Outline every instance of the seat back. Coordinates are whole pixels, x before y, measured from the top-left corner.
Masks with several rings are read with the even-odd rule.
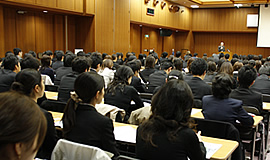
[[[249,113],[255,114],[256,115],[260,115],[260,114],[259,110],[255,107],[249,106],[242,106],[244,110],[248,112]]]
[[[126,156],[121,155],[117,157],[116,160],[140,160],[138,159]]]
[[[266,94],[262,94],[263,98],[263,102],[270,102],[270,95]]]
[[[152,93],[139,93],[139,96],[143,99],[151,100],[153,95]]]
[[[108,152],[108,153],[100,149],[100,148],[82,144],[69,141],[64,139],[60,139],[57,143],[53,151],[51,158],[51,160],[95,160],[111,160],[112,154]]]
[[[58,90],[59,86],[55,85],[45,85],[45,91],[58,92]]]
[[[47,100],[47,101],[41,104],[41,107],[49,111],[59,112],[63,113],[67,103],[63,102],[56,101],[52,100]]]
[[[232,160],[240,160],[244,159],[244,151],[240,138],[239,132],[233,124],[226,122],[216,121],[212,120],[200,119],[195,118],[195,122],[197,125],[197,130],[200,130],[202,135],[205,136],[213,137],[218,138],[232,140],[236,141],[240,144],[239,145],[232,155]]]
[[[194,99],[194,104],[193,102],[194,106],[192,107],[202,109],[202,101],[199,99]]]

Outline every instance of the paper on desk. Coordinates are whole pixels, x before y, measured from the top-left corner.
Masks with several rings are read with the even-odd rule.
[[[122,126],[120,127],[115,127],[114,130],[115,139],[119,141],[127,142],[132,143],[136,143],[136,129],[135,129],[130,126]]]
[[[215,152],[221,148],[222,144],[218,144],[206,142],[203,142],[206,149],[206,158],[209,159],[210,159]]]
[[[149,106],[151,106],[151,104],[146,102],[143,102],[144,106],[144,107]],[[131,105],[135,105],[135,102],[133,101],[131,101]]]
[[[59,126],[57,127],[63,128],[63,122],[62,122],[60,117],[58,121],[57,119],[59,118],[55,118],[54,121],[55,119],[54,126]]]
[[[191,114],[192,115],[197,113],[201,111],[200,109],[192,109]]]

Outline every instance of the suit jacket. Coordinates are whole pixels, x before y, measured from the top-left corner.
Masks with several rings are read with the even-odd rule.
[[[42,68],[38,71],[42,74],[48,75],[51,79],[54,84],[54,72],[52,68],[46,67],[44,68]]]
[[[132,86],[125,85],[123,89],[123,91],[121,91],[120,87],[117,87],[115,90],[115,94],[111,93],[106,93],[104,97],[104,102],[105,104],[109,104],[125,110],[128,116],[134,110],[135,110],[144,106],[144,105],[136,89]],[[133,101],[135,102],[135,106],[133,106],[131,105],[131,101]]]
[[[53,70],[57,70],[59,68],[63,66],[63,62],[61,61],[55,61],[52,65]]]
[[[149,76],[157,70],[153,68],[145,68],[144,70],[139,72],[139,73],[141,77],[145,83],[149,82]]]
[[[148,88],[149,86],[148,92],[153,93],[154,89],[159,86],[161,86],[166,83],[166,78],[168,77],[167,73],[163,70],[159,70],[153,73],[149,76],[149,83]]]
[[[236,120],[241,121],[239,122],[243,125],[249,126],[252,126],[254,122],[253,118],[242,108],[242,101],[238,100],[232,98],[220,99],[217,98],[212,95],[207,95],[209,96],[204,96],[202,101],[203,103],[203,109],[202,111],[205,118],[206,119],[229,122],[233,124],[236,124]]]
[[[132,81],[130,85],[131,86],[133,86],[137,91],[141,93],[145,93],[146,91],[145,85],[141,83],[141,79],[135,76],[132,77]]]
[[[262,94],[258,92],[250,90],[249,88],[245,88],[240,86],[241,87],[239,87],[231,92],[230,97],[236,99],[241,100],[243,101],[243,105],[256,107],[259,111],[261,114],[262,110]]]
[[[183,76],[183,77],[186,82],[192,79],[193,77],[194,76],[190,73],[188,73]]]
[[[158,146],[156,147],[152,146],[151,144],[147,144],[141,137],[141,129],[142,128],[138,127],[136,137],[136,155],[139,159],[158,160],[163,160],[167,159],[176,160],[187,160],[187,156],[191,160],[205,160],[205,149],[203,145],[199,141],[197,136],[193,130],[189,128],[183,128],[176,133],[176,138],[175,142],[173,142],[168,139],[166,131],[161,131],[154,134],[152,139],[154,144]]]
[[[75,72],[71,72],[73,73],[67,74],[67,75],[62,77],[59,88],[58,95],[58,100],[62,102],[67,102],[70,97],[70,92],[73,91],[74,91],[74,83],[79,74],[80,73]]]
[[[54,84],[56,85],[60,85],[60,80],[61,82],[62,77],[72,72],[72,67],[64,67],[64,66],[59,68],[54,72],[56,72],[56,76]]]
[[[218,52],[225,52],[225,46],[218,46]],[[222,49],[220,48],[223,47]]]
[[[211,82],[211,84],[214,77],[215,77],[217,73],[216,72],[212,74],[206,74],[206,75],[203,81],[206,82]]]
[[[54,121],[51,113],[41,108],[40,108],[43,113],[45,116],[47,120],[47,130],[46,135],[44,141],[39,150],[36,157],[44,159],[50,159],[51,157],[52,152],[59,138],[58,138],[56,130],[55,131]]]
[[[195,100],[196,99],[202,100],[203,96],[207,95],[211,95],[212,94],[212,90],[210,85],[209,85],[201,79],[197,77],[193,77],[188,81],[187,82],[191,89]]]
[[[97,112],[97,111],[93,106],[85,104],[83,105],[80,104],[76,110],[76,118],[75,123],[71,131],[66,134],[65,138],[68,140],[75,142],[93,146],[98,147],[103,150],[110,152],[117,156],[119,154],[116,147],[116,143],[113,131],[114,130],[112,120],[107,117],[104,116]]]
[[[0,93],[3,92],[9,91],[11,86],[15,79],[16,73],[11,70],[5,69],[1,69],[0,72]]]
[[[267,94],[270,95],[270,80],[268,76],[263,74],[263,75],[260,76],[256,78],[255,82],[250,88],[251,90],[259,92],[263,94]]]

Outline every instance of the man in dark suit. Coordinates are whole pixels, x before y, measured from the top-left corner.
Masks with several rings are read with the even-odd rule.
[[[70,92],[73,91],[74,91],[74,83],[79,74],[84,72],[88,72],[91,64],[89,64],[89,61],[84,57],[76,57],[72,62],[72,72],[62,77],[61,81],[60,82],[59,90],[58,95],[58,100],[62,102],[67,102],[70,97]]]
[[[141,67],[141,63],[140,60],[134,60],[129,62],[128,61],[127,66],[128,66],[133,70],[134,74],[134,77],[133,75],[131,83],[130,85],[134,87],[137,91],[141,93],[145,93],[146,92],[146,88],[145,85],[141,83],[141,79],[137,76],[139,76],[139,72]]]
[[[56,77],[54,83],[55,85],[59,85],[62,77],[72,72],[72,67],[71,67],[73,59],[76,57],[73,53],[66,53],[64,57],[64,66],[59,68],[55,71],[56,73]]]
[[[218,52],[225,52],[225,49],[224,42],[221,42],[220,46],[218,48]]]
[[[0,93],[2,92],[9,91],[10,88],[15,79],[16,73],[18,73],[21,69],[19,61],[14,55],[10,55],[4,58],[3,63],[2,62],[3,69],[0,70]]]
[[[210,85],[209,85],[205,82],[203,80],[206,74],[207,66],[207,62],[204,60],[200,58],[197,58],[191,63],[190,70],[193,75],[193,77],[189,80],[185,80],[189,85],[192,91],[194,98],[194,99],[202,101],[203,96],[207,95],[211,95],[212,93]]]
[[[149,76],[156,71],[155,66],[155,59],[154,57],[150,55],[150,57],[149,55],[146,59],[145,69],[143,71],[139,72],[140,76],[144,82],[145,83],[149,82]]]
[[[93,72],[97,72],[95,73],[99,72],[100,68],[101,69],[102,62],[103,64],[103,59],[101,54],[96,52],[95,52],[93,53],[92,53],[90,57],[92,61],[91,67],[90,71]]]
[[[267,94],[270,95],[270,77],[269,79],[270,73],[270,66],[262,66],[259,70],[260,76],[256,78],[255,82],[250,88],[251,90],[259,92],[263,94]]]
[[[149,76],[149,83],[147,92],[152,93],[153,93],[154,89],[157,87],[161,86],[166,83],[166,79],[168,76],[168,75],[171,71],[173,67],[172,63],[170,62],[163,62],[161,65],[161,70],[159,70],[153,73]]]
[[[62,61],[64,53],[62,52],[64,51],[57,51],[55,52],[56,56],[56,61],[52,63],[52,67],[54,71],[63,66],[63,61]]]
[[[262,94],[258,92],[254,91],[252,91],[249,87],[253,85],[257,76],[257,73],[255,69],[249,65],[245,65],[239,70],[238,77],[239,87],[233,91],[231,92],[230,97],[236,99],[242,100],[243,101],[243,105],[256,107],[259,111],[261,114],[262,108]]]

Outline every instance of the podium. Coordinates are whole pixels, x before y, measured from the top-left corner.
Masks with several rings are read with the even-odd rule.
[[[229,62],[232,58],[233,54],[232,52],[218,52],[218,54],[223,53],[225,56],[225,54],[229,54],[230,55]]]

